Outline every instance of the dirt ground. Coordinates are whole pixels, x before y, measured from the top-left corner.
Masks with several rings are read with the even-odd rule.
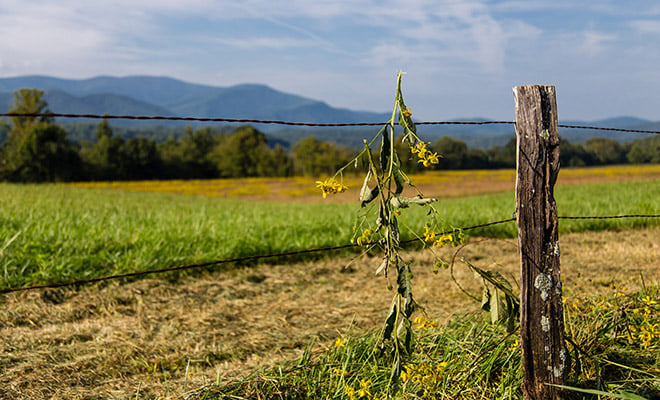
[[[203,385],[218,381],[223,382],[282,360],[296,358],[314,338],[316,350],[328,347],[338,337],[380,327],[392,298],[384,278],[373,276],[380,259],[365,257],[356,260],[347,268],[350,259],[334,259],[289,265],[268,265],[207,273],[173,283],[153,278],[126,284],[114,283],[71,290],[49,290],[9,294],[0,297],[0,399],[125,399],[180,398]],[[633,291],[643,285],[659,284],[660,278],[660,228],[630,231],[572,234],[561,237],[561,258],[565,295],[608,294],[614,290]],[[444,321],[453,314],[476,310],[479,305],[462,293],[450,278],[449,270],[432,273],[433,254],[427,251],[410,253],[405,256],[414,262],[414,294],[431,317]],[[515,243],[495,240],[479,242],[475,240],[458,254],[481,268],[495,268],[514,281],[518,272],[518,257]],[[478,295],[478,281],[460,262],[455,265],[455,274],[462,286]],[[439,254],[449,259],[456,249],[447,248]]]

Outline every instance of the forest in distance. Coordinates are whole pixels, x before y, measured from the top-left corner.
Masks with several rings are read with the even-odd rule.
[[[332,174],[356,156],[356,149],[306,136],[290,146],[287,142],[269,141],[264,133],[249,125],[169,128],[167,139],[157,140],[146,135],[124,138],[105,118],[91,128],[74,124],[74,132],[48,117],[11,117],[0,122],[0,180],[14,182],[94,181],[164,179],[201,179],[267,176],[280,177],[305,175],[318,177]],[[560,138],[561,165],[566,166],[592,166],[596,165],[660,163],[660,134],[623,143],[607,138],[591,138],[582,143],[572,143]],[[429,148],[442,156],[433,169],[493,169],[514,167],[516,150],[515,137],[504,145],[498,145],[485,149],[469,148],[464,141],[445,136],[429,143]],[[43,99],[43,92],[35,89],[24,89],[15,92],[14,105],[9,111],[19,113],[47,113],[48,105]],[[410,172],[418,172],[422,167],[399,137],[396,142],[404,169]]]

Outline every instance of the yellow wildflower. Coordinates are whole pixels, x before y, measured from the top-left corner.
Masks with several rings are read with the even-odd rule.
[[[345,391],[350,400],[356,399],[355,398],[355,390],[351,387],[346,387]]]
[[[337,338],[335,342],[334,343],[334,347],[343,347],[345,346],[345,342],[340,338]]]
[[[366,229],[361,236],[357,238],[357,244],[358,246],[362,246],[370,243],[371,241],[371,237],[372,232],[370,229]]]
[[[316,185],[322,192],[323,198],[326,198],[327,194],[334,194],[343,192],[348,189],[348,187],[337,181],[333,178],[329,178],[324,181],[316,181]]]
[[[418,324],[417,329],[423,330],[426,331],[431,328],[437,328],[439,324],[437,321],[429,320],[422,316],[419,316],[415,318],[414,322]]]
[[[424,240],[428,242],[434,242],[436,238],[437,232],[433,230],[432,231],[428,225],[425,225]]]
[[[439,155],[436,153],[432,153],[428,150],[423,156],[419,155],[418,155],[421,159],[417,161],[422,164],[425,167],[429,167],[434,164],[438,164],[439,162]]]
[[[403,109],[402,111],[401,109],[401,114],[405,117],[410,117],[412,115],[412,111],[411,113],[410,109]]]
[[[417,153],[420,158],[428,152],[427,147],[426,149],[427,144],[423,142],[420,142],[410,149],[411,153],[415,154]]]
[[[447,244],[449,244],[453,242],[453,236],[450,234],[446,234],[441,236],[435,241],[435,246],[437,247],[441,247]]]
[[[361,381],[360,379],[360,388],[357,393],[359,398],[360,397],[370,397],[371,393],[367,390],[371,382],[370,380],[366,380],[362,379]]]
[[[648,305],[654,305],[658,303],[656,301],[651,299],[650,296],[647,295],[641,300]]]

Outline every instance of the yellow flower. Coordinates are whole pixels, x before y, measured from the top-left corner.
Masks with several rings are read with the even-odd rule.
[[[437,321],[429,320],[422,316],[419,316],[415,318],[414,322],[418,324],[417,329],[423,330],[426,331],[431,328],[437,328],[439,324]]]
[[[402,115],[405,117],[410,117],[412,115],[412,111],[411,113],[410,109],[403,109],[405,110],[401,110]]]
[[[334,347],[343,347],[345,346],[345,342],[340,338],[337,338],[335,342],[334,343]]]
[[[418,155],[421,159],[417,161],[420,163],[425,167],[429,167],[434,164],[438,164],[439,162],[439,155],[436,153],[432,153],[428,151],[422,155]]]
[[[656,301],[651,299],[650,296],[647,295],[641,300],[648,305],[654,305],[658,303]]]
[[[425,225],[424,240],[428,242],[434,242],[437,234],[438,233],[433,230],[432,231],[428,225]]]
[[[441,236],[435,241],[435,246],[437,247],[441,247],[445,245],[453,242],[453,236],[450,234],[446,234]]]
[[[436,153],[432,153],[428,152],[427,155],[427,159],[430,164],[437,164],[439,161],[439,155]]]
[[[371,382],[370,380],[366,380],[362,379],[361,381],[360,379],[360,388],[357,393],[359,398],[360,397],[370,397],[371,393],[367,390]]]
[[[316,187],[322,190],[323,198],[326,198],[327,194],[334,194],[343,192],[348,189],[348,187],[337,181],[333,178],[329,178],[324,181],[316,181]]]
[[[419,153],[419,158],[424,157],[422,156],[428,152],[426,148],[427,144],[423,142],[420,142],[410,149],[412,154]]]
[[[350,400],[356,399],[355,398],[355,391],[354,389],[350,387],[346,387],[345,391]]]
[[[371,241],[370,234],[371,236],[372,232],[370,229],[366,229],[361,236],[357,238],[357,242],[358,246],[362,246],[366,244],[369,244]]]

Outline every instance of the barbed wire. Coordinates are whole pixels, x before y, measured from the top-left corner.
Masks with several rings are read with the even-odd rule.
[[[644,130],[628,129],[620,128],[598,127],[593,126],[571,125],[567,125],[559,124],[558,126],[559,128],[580,129],[595,130],[610,131],[630,133],[641,133],[656,134],[660,134],[660,131],[648,130]]]
[[[343,245],[300,250],[262,255],[256,255],[233,258],[201,263],[175,266],[171,267],[149,270],[120,274],[109,275],[101,277],[65,282],[0,289],[0,294],[5,294],[14,292],[50,288],[55,288],[69,286],[74,286],[110,280],[148,275],[176,271],[200,268],[229,263],[235,263],[262,259],[266,258],[285,257],[310,253],[331,251],[360,246],[356,244],[347,244]],[[448,234],[460,230],[465,231],[514,221],[514,218],[504,220],[491,222],[460,228],[453,229],[440,234]],[[420,239],[412,239],[401,243],[412,243]]]
[[[382,126],[389,122],[364,122],[342,123],[321,123],[274,120],[250,119],[226,118],[196,117],[158,116],[111,115],[55,113],[1,113],[0,117],[22,117],[73,118],[106,119],[149,120],[191,121],[200,122],[218,122],[233,123],[274,124],[292,126],[321,127],[347,127],[370,126]],[[493,121],[425,121],[415,122],[416,125],[515,125],[515,121],[501,121],[495,120]],[[660,131],[591,126],[558,124],[558,128],[611,131],[616,132],[633,133],[660,134]]]
[[[652,214],[624,214],[626,215],[610,216],[559,216],[558,219],[577,220],[584,220],[588,219],[592,220],[607,219],[613,219],[636,218],[660,218],[660,215]]]
[[[82,285],[110,280],[142,276],[161,273],[201,268],[223,264],[250,261],[268,258],[286,257],[303,254],[332,251],[360,246],[356,244],[346,244],[343,245],[300,250],[262,255],[255,255],[232,258],[201,263],[182,265],[164,268],[119,274],[110,275],[82,280],[78,280],[48,284],[35,285],[0,289],[0,294],[6,294],[14,292]],[[624,214],[626,215],[608,216],[559,216],[558,219],[578,220],[587,219],[613,219],[636,218],[660,218],[660,214]],[[467,231],[515,221],[516,217],[502,220],[489,222],[460,228],[456,228],[439,233],[440,235],[449,234],[459,231]],[[412,243],[420,240],[419,238],[415,238],[400,242],[403,244]]]

